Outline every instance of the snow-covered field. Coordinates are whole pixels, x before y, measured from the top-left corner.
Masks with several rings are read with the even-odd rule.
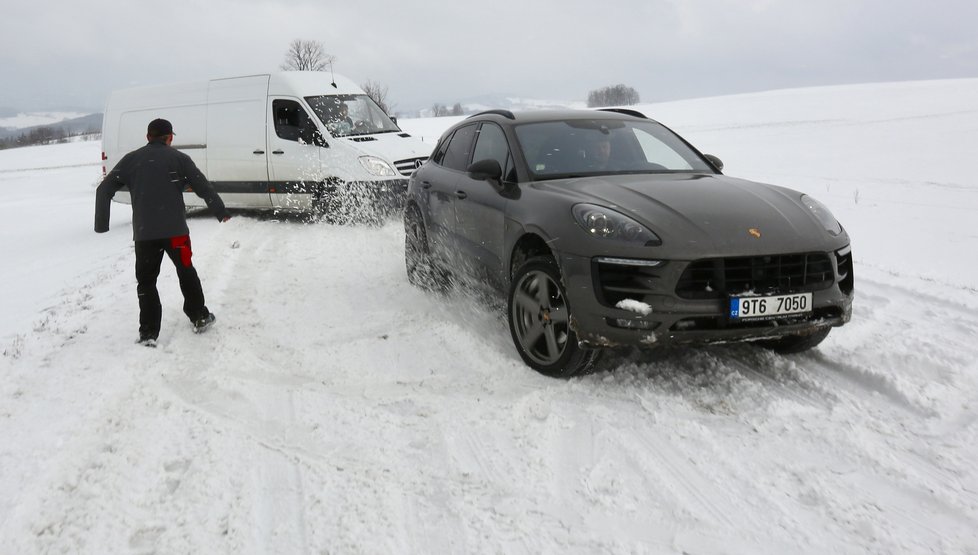
[[[184,317],[174,271],[165,264],[160,283],[165,309],[161,345],[155,350],[136,346],[137,312],[128,206],[113,204],[112,231],[102,236],[92,232],[94,188],[100,175],[98,142],[0,151],[0,229],[3,235],[0,408],[0,553],[867,553],[978,553],[978,189],[971,166],[978,151],[978,79],[794,90],[639,106],[724,162],[727,174],[792,186],[827,203],[853,236],[857,295],[852,322],[807,355],[779,356],[745,344],[611,358],[602,373],[568,381],[545,379],[522,366],[498,310],[463,294],[428,296],[408,285],[403,270],[403,234],[397,221],[379,228],[313,225],[241,215],[222,225],[206,214],[191,219],[195,258],[217,326],[197,337]],[[453,118],[401,121],[405,128],[433,143]]]

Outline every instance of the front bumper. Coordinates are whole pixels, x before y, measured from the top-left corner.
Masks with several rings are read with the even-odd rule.
[[[705,293],[709,298],[692,298],[677,293],[677,286],[693,261],[665,261],[653,270],[637,265],[635,271],[640,273],[633,282],[641,285],[610,299],[606,273],[602,272],[599,258],[565,255],[561,257],[562,272],[573,317],[572,324],[582,345],[588,347],[649,347],[673,344],[701,344],[748,341],[814,333],[828,327],[841,326],[851,319],[853,292],[852,261],[847,248],[826,254],[831,264],[831,279],[809,288],[797,287],[765,291],[764,294],[784,294],[811,290],[813,304],[811,313],[758,321],[735,321],[728,317],[729,297],[725,292]],[[644,309],[650,309],[647,314],[616,307],[616,300],[622,297],[642,303]],[[615,259],[615,263],[627,268],[628,260]]]

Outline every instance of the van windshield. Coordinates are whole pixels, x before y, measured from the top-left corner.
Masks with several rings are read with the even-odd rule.
[[[305,97],[310,106],[332,136],[339,137],[396,132],[401,131],[385,112],[366,94],[353,94],[349,95],[329,95]]]

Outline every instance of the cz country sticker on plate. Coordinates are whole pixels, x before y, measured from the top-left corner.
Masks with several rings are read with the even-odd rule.
[[[812,312],[812,304],[813,294],[809,292],[796,294],[772,296],[730,297],[729,314],[731,319],[738,320],[762,318],[770,318],[787,315],[798,315]]]

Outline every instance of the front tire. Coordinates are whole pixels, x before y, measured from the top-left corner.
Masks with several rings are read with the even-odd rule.
[[[511,334],[518,352],[526,364],[542,374],[553,377],[570,377],[592,371],[600,351],[580,347],[576,333],[571,324],[571,315],[559,269],[552,257],[535,257],[524,263],[516,272],[509,291],[507,312]]]

